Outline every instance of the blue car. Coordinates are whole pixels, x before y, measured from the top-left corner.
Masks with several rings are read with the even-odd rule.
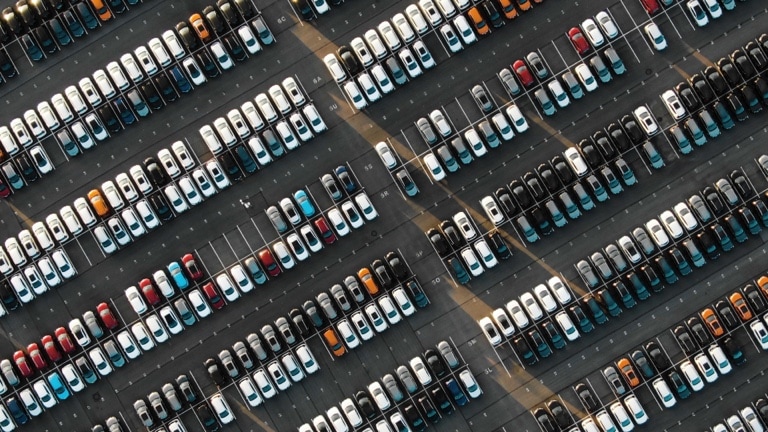
[[[346,166],[342,166],[337,167],[334,171],[334,175],[335,174],[337,178],[348,192],[354,192],[357,187],[352,177],[349,173]]]
[[[47,376],[48,381],[57,398],[62,401],[66,399],[70,396],[70,392],[64,384],[58,372],[54,372]]]
[[[296,201],[305,217],[309,218],[313,216],[316,212],[316,211],[307,193],[303,190],[297,190],[293,195],[294,200]]]
[[[175,261],[167,265],[167,269],[179,289],[185,289],[189,286],[189,282],[183,272],[181,266]]]

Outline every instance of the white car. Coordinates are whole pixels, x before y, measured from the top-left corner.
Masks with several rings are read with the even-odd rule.
[[[364,220],[363,220],[354,204],[350,201],[347,201],[341,204],[341,212],[345,217],[352,229],[356,229],[360,228],[364,224]]]
[[[235,264],[234,266],[229,269],[229,273],[240,291],[244,293],[250,292],[254,287],[253,283],[243,267],[239,264]],[[217,282],[218,284],[218,277]]]
[[[750,325],[750,329],[757,340],[763,350],[768,350],[768,331],[766,331],[766,328],[763,323],[758,320],[754,320]]]
[[[538,284],[533,290],[536,297],[547,312],[553,312],[557,307],[557,303],[551,293],[548,289],[545,284]]]
[[[261,138],[255,136],[255,137],[249,139],[247,143],[252,152],[255,156],[259,164],[263,166],[268,164],[273,161],[272,157],[269,153],[265,148],[261,139]]]
[[[491,312],[491,315],[496,324],[503,334],[508,337],[512,336],[515,332],[515,328],[511,320],[505,311],[501,308],[497,308]]]
[[[142,222],[147,229],[153,229],[159,226],[160,222],[152,209],[149,204],[146,200],[142,200],[137,202],[135,208],[138,213],[140,217]]]
[[[656,245],[660,248],[662,248],[669,244],[669,238],[659,222],[655,219],[650,219],[645,225],[647,231],[650,235]]]
[[[149,331],[157,343],[163,343],[169,339],[169,335],[167,331],[161,321],[159,317],[155,314],[151,314],[146,317],[146,327]]]
[[[252,380],[247,376],[238,381],[238,386],[241,392],[246,400],[250,406],[254,407],[258,406],[262,404],[263,400],[261,396],[257,390]]]
[[[171,30],[167,30],[161,35],[165,44],[174,56],[178,59],[185,57],[186,53],[175,33]]]
[[[108,99],[115,95],[116,91],[111,81],[104,70],[98,68],[92,75],[96,85],[104,96]]]
[[[28,303],[34,299],[34,295],[30,289],[27,283],[21,274],[18,273],[13,275],[10,279],[10,284],[14,291],[16,295],[22,303]]]
[[[487,339],[492,346],[495,346],[501,343],[501,337],[499,333],[490,318],[484,317],[478,320],[478,324]]]
[[[408,316],[412,315],[416,310],[402,287],[397,287],[392,292],[392,297],[403,315]]]
[[[394,29],[391,24],[387,21],[382,21],[377,27],[378,31],[385,43],[388,47],[393,52],[397,50],[401,47],[401,42]]]
[[[103,141],[105,139],[109,137],[109,135],[107,131],[104,127],[99,117],[94,113],[88,113],[85,118],[85,123],[89,128],[94,137],[99,141]],[[79,137],[79,134],[75,134]]]
[[[351,398],[347,398],[340,402],[341,410],[349,423],[353,428],[357,428],[357,427],[362,425],[363,420],[354,403]],[[332,417],[331,419],[332,423],[333,421]],[[343,426],[346,427],[346,425]]]
[[[23,270],[24,276],[35,295],[41,295],[48,291],[49,287],[44,281],[41,276],[39,272],[35,266],[29,266]]]
[[[50,257],[44,257],[37,261],[37,266],[40,273],[49,287],[56,287],[63,281],[55,269]]]
[[[595,17],[598,25],[605,35],[610,39],[617,37],[619,33],[618,29],[615,23],[609,14],[605,11],[600,11]]]
[[[306,142],[314,138],[314,135],[307,124],[303,117],[297,111],[289,116],[288,120],[291,125],[295,131],[301,141]]]
[[[302,111],[305,117],[309,123],[315,133],[320,133],[328,129],[325,123],[317,110],[314,105],[310,103],[303,107]]]
[[[633,431],[635,425],[624,407],[620,402],[616,401],[609,406],[609,409],[614,418],[615,419],[619,429],[623,432],[628,432]]]
[[[199,318],[204,318],[208,316],[212,313],[212,310],[203,296],[199,289],[195,289],[190,291],[188,295],[189,301]]]
[[[34,235],[37,242],[43,250],[48,251],[54,247],[54,243],[46,226],[44,222],[37,222],[32,225],[32,231]]]
[[[250,54],[254,54],[258,53],[262,49],[261,45],[247,24],[237,29],[237,33],[242,41],[245,48]]]
[[[209,48],[213,54],[222,70],[227,70],[235,66],[230,57],[227,53],[221,42],[217,41],[210,44]]]
[[[283,369],[279,362],[276,360],[267,365],[267,369],[270,374],[272,379],[276,386],[280,390],[285,390],[291,386],[291,382],[287,378]]]
[[[192,57],[186,57],[182,62],[182,66],[187,72],[189,77],[194,85],[199,86],[207,82],[207,78],[200,67],[197,61]]]
[[[171,62],[171,58],[159,38],[151,38],[147,44],[148,46],[157,61],[163,67],[168,66]]]
[[[103,101],[99,93],[90,78],[84,76],[78,83],[80,89],[87,99],[93,108],[100,105]]]
[[[363,96],[360,89],[357,84],[353,81],[349,81],[344,84],[343,88],[347,96],[353,105],[356,109],[361,110],[367,107],[368,103],[366,99]]]
[[[351,40],[349,45],[352,50],[361,64],[364,69],[371,65],[374,61],[373,57],[369,51],[365,43],[361,37],[356,37]]]
[[[644,106],[638,106],[633,112],[634,115],[641,127],[644,131],[648,137],[655,135],[659,130],[658,124],[656,122],[648,109]]]
[[[29,388],[25,388],[18,393],[19,398],[27,411],[31,416],[35,417],[40,415],[43,411],[36,399]],[[9,420],[2,419],[0,422],[0,428],[3,425],[11,425]],[[66,365],[71,367],[71,365]]]
[[[419,0],[418,4],[422,12],[427,18],[433,27],[439,25],[442,21],[442,16],[435,5],[433,0]]]
[[[701,377],[696,369],[693,365],[690,360],[684,360],[680,365],[680,369],[683,375],[686,379],[691,387],[692,391],[699,391],[704,388],[704,383]]]
[[[282,87],[288,95],[291,100],[296,107],[300,107],[307,102],[303,92],[296,81],[293,77],[286,77],[281,83]]]
[[[412,52],[408,47],[405,47],[398,52],[398,56],[404,66],[407,73],[410,78],[415,78],[421,75],[423,72],[420,65],[415,59]]]
[[[354,331],[349,323],[346,319],[342,319],[336,324],[336,328],[340,336],[343,340],[345,345],[350,349],[353,349],[357,347],[361,344],[360,340]]]
[[[579,338],[580,334],[574,325],[571,319],[565,311],[559,311],[555,316],[555,320],[558,324],[562,330],[566,337],[567,341],[573,341]]]
[[[125,225],[130,233],[132,237],[136,238],[141,236],[147,233],[145,229],[134,209],[129,207],[122,211],[120,215]]]
[[[369,29],[364,33],[363,37],[370,51],[376,58],[381,59],[385,58],[389,52],[384,44],[384,43],[378,33],[375,29]]]
[[[277,108],[281,113],[285,114],[291,111],[292,107],[281,87],[278,85],[273,85],[268,89],[268,93],[271,99],[274,103]]]
[[[673,211],[682,224],[689,232],[695,229],[698,225],[697,221],[690,209],[684,202],[680,202],[673,207]]]
[[[224,149],[219,139],[215,133],[210,125],[203,125],[199,130],[200,135],[211,153],[215,155],[221,153]]]
[[[570,99],[559,81],[555,79],[550,81],[547,86],[559,107],[563,108],[570,104]]]
[[[117,61],[113,61],[108,63],[106,67],[107,72],[116,86],[121,90],[126,90],[130,85],[120,66]]]
[[[525,313],[517,300],[512,300],[505,304],[506,309],[509,313],[515,323],[518,329],[522,329],[528,326],[530,323],[528,316]]]
[[[269,98],[265,93],[259,93],[254,99],[256,105],[261,113],[268,122],[272,123],[278,119],[278,115],[276,110]]]
[[[589,18],[580,23],[586,37],[595,48],[600,47],[605,41],[605,40],[600,30],[593,19]]]
[[[719,345],[713,343],[707,350],[708,353],[717,369],[720,374],[725,374],[729,373],[732,369],[730,362],[722,349]]]
[[[389,326],[386,321],[382,316],[381,310],[377,307],[375,303],[369,303],[364,309],[369,321],[372,325],[377,333],[380,333],[386,330]]]
[[[41,101],[37,106],[37,112],[42,119],[46,126],[52,131],[58,129],[61,125],[58,118],[54,112],[50,104],[46,101]]]
[[[25,252],[29,258],[34,259],[40,255],[40,251],[36,244],[32,235],[30,231],[25,229],[20,231],[18,235],[20,245]]]
[[[419,9],[420,8],[413,3],[405,8],[405,14],[410,23],[415,30],[420,34],[426,33],[430,29],[423,15]]]
[[[175,290],[168,277],[163,270],[157,270],[151,275],[155,285],[164,297],[169,298],[173,297],[175,294]]]
[[[135,184],[138,188],[143,194],[147,194],[153,190],[152,182],[150,182],[141,166],[135,165],[129,169],[129,173]]]
[[[197,205],[202,202],[203,199],[200,193],[194,183],[189,176],[184,176],[179,180],[178,185],[187,201],[191,205]]]
[[[30,109],[25,111],[23,116],[24,120],[34,136],[38,138],[42,138],[48,133],[41,121],[37,113],[34,110]]]
[[[751,431],[756,432],[763,431],[764,429],[761,422],[758,418],[755,412],[752,407],[748,406],[738,411],[743,420],[748,424]]]
[[[385,294],[378,298],[377,302],[388,322],[392,325],[396,324],[401,321],[402,317],[396,308],[389,295]],[[366,307],[366,313],[368,310]]]
[[[236,137],[233,132],[226,120],[226,119],[222,117],[218,117],[213,121],[213,125],[217,132],[223,143],[229,147],[233,146],[237,141]]]
[[[422,159],[426,167],[434,181],[439,181],[443,180],[446,176],[446,174],[439,162],[437,158],[433,153],[429,153]]]
[[[144,76],[132,55],[129,53],[125,53],[120,57],[120,61],[128,75],[132,79],[134,83],[138,83],[144,79]]]
[[[51,255],[53,261],[62,277],[69,279],[73,277],[77,274],[76,270],[66,254],[63,249],[59,249],[54,251]]]
[[[359,74],[356,80],[360,87],[367,100],[372,103],[380,99],[381,95],[373,80],[369,74],[365,72]]]
[[[489,196],[484,196],[480,201],[481,206],[489,220],[494,223],[494,225],[498,226],[503,224],[505,219],[504,213],[502,213],[493,197]]]
[[[323,57],[323,60],[329,72],[336,82],[340,83],[347,79],[347,75],[344,69],[341,65],[338,59],[335,54],[331,53]]]
[[[669,113],[677,120],[678,120],[686,116],[687,114],[675,92],[672,90],[667,90],[662,93],[661,97]]]
[[[706,8],[713,19],[716,19],[722,16],[722,10],[717,0],[702,0]]]
[[[589,67],[583,63],[579,63],[574,70],[579,80],[588,92],[593,91],[598,88],[598,83]]]
[[[331,9],[330,8],[327,3],[326,0],[312,0],[312,3],[316,10],[317,10],[318,14],[323,14],[329,11]]]
[[[544,317],[544,313],[532,294],[529,292],[524,292],[520,297],[520,301],[529,316],[535,321],[536,321]]]
[[[571,147],[562,152],[566,160],[577,175],[577,176],[582,177],[588,173],[588,168],[586,163],[581,155],[575,147]]]
[[[422,41],[418,40],[413,43],[412,47],[416,54],[423,67],[427,69],[433,68],[436,64],[434,58],[426,46]]]
[[[188,210],[189,206],[183,197],[176,185],[170,184],[163,189],[164,194],[166,198],[176,213],[182,213]]]
[[[91,360],[94,365],[101,376],[106,376],[110,374],[113,370],[113,368],[100,347],[93,347],[88,353]]]
[[[84,114],[89,108],[85,103],[80,92],[76,86],[68,86],[65,90],[65,94],[69,103],[74,110],[79,114]],[[65,102],[60,105],[58,103],[57,105],[56,94],[52,100],[54,107],[59,113],[61,116],[62,112],[58,110],[69,109]],[[63,99],[58,99],[63,102]]]
[[[675,239],[682,237],[684,233],[682,227],[677,219],[671,211],[667,210],[662,212],[660,216],[661,221],[664,226],[669,234]]]
[[[686,6],[689,11],[691,16],[696,23],[698,27],[703,27],[709,23],[709,19],[704,9],[700,4],[699,0],[690,0],[686,2]]]
[[[150,76],[154,75],[158,71],[158,67],[155,62],[147,48],[143,46],[138,46],[134,51],[134,53],[144,71]]]
[[[19,152],[19,147],[16,141],[13,137],[10,130],[7,126],[0,126],[0,142],[4,151],[9,155],[13,155]]]
[[[309,348],[306,344],[302,344],[295,348],[295,352],[305,371],[309,374],[314,373],[319,370],[319,366],[313,354]]]
[[[549,288],[554,295],[560,303],[563,306],[570,302],[572,298],[570,293],[560,277],[558,276],[553,276],[552,278],[548,279],[547,284]]]
[[[340,236],[344,236],[349,234],[350,230],[341,213],[338,209],[334,208],[329,211],[327,215],[330,222],[336,232]]]
[[[240,292],[235,288],[234,284],[230,278],[226,273],[222,273],[215,278],[216,285],[222,293],[225,298],[228,302],[233,302],[240,298]]]
[[[276,389],[270,380],[264,369],[260,368],[254,372],[253,377],[255,383],[258,388],[265,399],[271,398],[277,394],[277,390]]]
[[[134,359],[140,356],[142,353],[138,347],[135,340],[131,334],[128,329],[124,329],[117,334],[116,339],[124,352],[129,359]]]
[[[473,239],[477,236],[477,233],[466,214],[462,211],[457,213],[453,215],[452,219],[465,239],[465,240],[469,241]]]
[[[212,160],[207,163],[205,167],[212,180],[218,189],[223,190],[231,185],[229,178],[225,175],[221,166],[216,160]]]
[[[495,114],[491,117],[491,121],[501,136],[503,140],[507,141],[511,140],[514,136],[514,131],[504,115],[500,112]]]
[[[506,108],[505,112],[507,116],[510,120],[519,134],[527,130],[528,130],[529,126],[520,109],[515,104],[511,104]]]
[[[266,125],[253,102],[248,101],[239,106],[246,120],[249,124],[255,131],[259,131],[263,129]]]
[[[61,93],[57,93],[51,97],[51,103],[58,116],[66,123],[70,122],[74,119],[74,115],[71,110],[69,104]],[[75,95],[79,98],[79,92]],[[76,93],[77,90],[72,87]]]
[[[227,114],[227,118],[231,124],[234,128],[238,136],[243,139],[251,135],[251,130],[248,126],[240,111],[236,109],[231,109]]]
[[[287,246],[281,241],[277,241],[270,246],[275,255],[275,258],[279,261],[281,266],[286,270],[290,269],[294,267],[296,262],[295,261],[289,252]]]
[[[183,141],[176,141],[171,145],[171,149],[176,157],[176,158],[181,164],[184,169],[189,169],[195,166],[195,160],[192,158],[188,149]]]
[[[641,404],[635,395],[631,394],[626,396],[623,401],[625,406],[631,415],[635,423],[641,425],[647,422],[649,418]]]
[[[701,375],[702,375],[707,383],[711,383],[717,380],[718,374],[715,369],[707,355],[703,353],[698,353],[694,358],[694,362]]]
[[[128,202],[132,202],[136,201],[139,197],[138,193],[134,185],[126,173],[119,173],[115,178],[115,182],[122,195]]]
[[[491,250],[485,239],[481,238],[474,242],[473,247],[484,266],[489,269],[495,267],[498,263],[497,259]]]
[[[86,347],[91,343],[91,339],[81,321],[78,317],[73,319],[68,322],[68,329],[70,330],[70,334],[74,337],[75,341],[82,347]]]
[[[234,420],[234,416],[230,407],[226,401],[225,397],[221,393],[217,393],[210,398],[210,404],[218,419],[222,424],[226,424],[230,423]]]
[[[58,400],[54,397],[52,392],[49,386],[44,378],[41,378],[33,383],[32,387],[38,399],[45,408],[50,408],[57,404]],[[9,418],[6,412],[5,414],[6,418]],[[15,429],[6,429],[9,431]]]
[[[385,167],[391,169],[397,166],[398,162],[388,144],[382,141],[375,145],[375,149]]]
[[[21,267],[27,263],[27,259],[25,254],[22,249],[17,239],[13,237],[11,237],[5,240],[5,248],[12,261],[17,267]]]
[[[394,25],[394,27],[401,39],[406,43],[410,43],[415,38],[415,34],[413,29],[406,18],[402,13],[398,13],[393,16],[391,21]]]
[[[651,22],[644,27],[644,31],[651,43],[654,48],[658,51],[663,51],[667,46],[667,42],[665,38],[661,32],[659,28],[655,23]]]
[[[421,357],[417,356],[409,360],[409,365],[415,376],[422,386],[428,386],[432,381],[432,377],[424,362]]]
[[[101,184],[101,189],[104,195],[110,206],[115,210],[120,210],[124,206],[124,202],[119,193],[114,183],[109,180]]]

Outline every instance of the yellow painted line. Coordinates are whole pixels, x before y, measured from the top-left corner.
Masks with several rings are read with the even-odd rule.
[[[239,410],[247,417],[255,423],[259,425],[264,431],[269,432],[277,432],[276,430],[270,427],[261,419],[246,407],[243,403],[238,400],[234,402],[234,405],[242,409]],[[228,401],[231,405],[233,402]]]
[[[15,206],[11,203],[7,201],[6,202],[6,203],[22,221],[28,228],[32,228],[31,227],[34,222],[27,216],[17,207]]]
[[[699,52],[695,51],[692,54],[694,58],[695,58],[705,66],[707,67],[710,66],[714,66],[714,62],[713,62],[708,58]]]
[[[672,65],[673,69],[686,80],[690,79],[690,76],[692,76],[683,70],[683,69],[676,65]]]

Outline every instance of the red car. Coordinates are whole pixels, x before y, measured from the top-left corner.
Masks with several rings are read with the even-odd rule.
[[[223,298],[215,287],[213,283],[209,282],[203,286],[203,291],[206,296],[211,304],[216,310],[221,309],[225,304]]]
[[[160,302],[160,298],[155,289],[150,279],[146,278],[139,281],[139,286],[140,290],[150,305],[155,305]]]
[[[3,179],[0,178],[0,198],[4,198],[8,197],[11,193],[11,189],[8,186]]]
[[[591,48],[589,44],[581,31],[578,27],[573,27],[568,31],[568,35],[571,42],[576,50],[578,54],[582,55],[590,51]]]
[[[27,348],[27,353],[31,359],[33,363],[38,370],[42,370],[47,369],[48,365],[39,348],[36,343],[30,343]]]
[[[183,265],[190,277],[194,280],[200,280],[203,276],[203,272],[197,264],[195,258],[192,254],[186,254],[181,258]]]
[[[20,373],[25,377],[29,377],[34,373],[23,351],[19,350],[14,353],[13,358],[15,364]]]
[[[49,359],[53,362],[57,362],[62,359],[62,354],[58,349],[54,341],[53,337],[49,335],[46,335],[41,338],[41,343]]]
[[[512,66],[514,71],[524,86],[529,87],[534,84],[534,80],[533,76],[525,63],[521,60],[516,60]]]
[[[110,309],[108,304],[103,302],[97,306],[97,311],[100,318],[106,328],[111,330],[117,327],[119,323]]]
[[[257,255],[260,262],[270,276],[276,277],[280,274],[282,270],[277,264],[270,250],[266,248],[260,251],[259,251]]]
[[[640,0],[641,3],[644,8],[649,15],[653,15],[660,11],[660,6],[657,0]]]
[[[332,230],[329,227],[327,220],[323,217],[319,217],[318,219],[314,220],[314,224],[316,228],[320,233],[323,240],[326,244],[331,244],[336,241],[336,237]]]
[[[71,353],[75,351],[75,346],[72,340],[64,327],[60,327],[55,330],[55,336],[60,346],[65,353]]]

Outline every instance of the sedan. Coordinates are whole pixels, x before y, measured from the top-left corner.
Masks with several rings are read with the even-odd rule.
[[[568,36],[571,42],[576,50],[578,54],[582,55],[590,51],[591,47],[585,38],[581,30],[577,27],[572,27],[568,32]]]

